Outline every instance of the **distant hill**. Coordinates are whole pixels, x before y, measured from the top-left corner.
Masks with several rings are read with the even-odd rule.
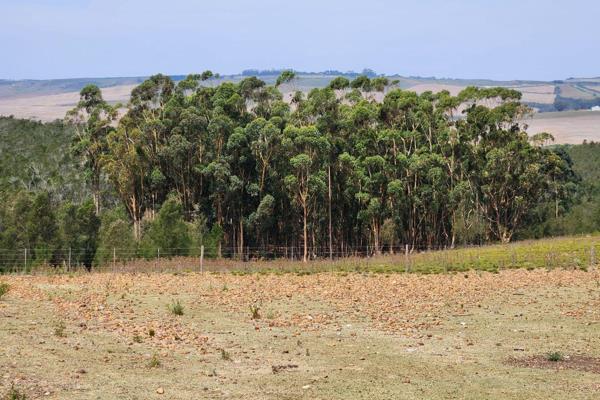
[[[600,106],[600,77],[592,78],[569,78],[564,80],[548,81],[517,80],[511,81],[498,81],[487,79],[462,79],[392,75],[388,78],[398,81],[398,87],[418,92],[447,90],[455,95],[467,86],[500,86],[512,88],[521,91],[525,103],[541,113],[531,123],[534,134],[538,129],[554,131],[554,124],[559,124],[556,128],[559,137],[569,137],[561,142],[572,142],[573,138],[579,143],[584,139],[593,140],[600,140],[600,127],[596,123],[600,118],[600,112],[564,114],[567,119],[554,116],[542,117],[547,112],[560,112],[578,110],[589,110],[596,106]],[[78,100],[78,92],[87,84],[95,84],[102,88],[104,97],[111,103],[127,103],[132,89],[147,77],[83,78],[42,80],[0,80],[0,115],[47,121],[63,118],[67,110],[71,109]],[[351,79],[362,73],[373,77],[379,75],[374,71],[366,69],[360,72],[331,70],[319,72],[297,71],[297,76],[292,85],[285,85],[281,89],[288,92],[297,90],[308,91],[313,88],[324,87],[337,76],[345,76]],[[238,81],[249,76],[257,76],[269,84],[275,83],[277,76],[281,73],[281,69],[264,70],[248,69],[239,74],[222,76],[213,80],[214,84],[224,81]],[[178,81],[183,79],[185,75],[171,75],[172,79]],[[575,119],[582,118],[580,125]]]

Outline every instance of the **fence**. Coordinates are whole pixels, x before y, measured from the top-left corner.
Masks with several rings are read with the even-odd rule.
[[[216,254],[207,254],[203,246],[198,248],[136,249],[120,248],[91,250],[87,249],[24,249],[20,250],[0,249],[0,273],[33,273],[46,271],[61,272],[88,270],[108,272],[225,271],[251,272],[256,271],[291,271],[300,272],[329,271],[416,272],[427,273],[476,270],[496,271],[513,268],[584,268],[595,267],[597,263],[596,248],[600,237],[581,237],[577,238],[561,238],[519,242],[507,245],[465,246],[452,249],[444,247],[399,245],[386,247],[378,253],[370,246],[331,250],[327,248],[312,248],[309,253],[309,263],[302,263],[303,248],[298,246],[288,247],[275,246],[267,247],[222,248],[220,257]]]

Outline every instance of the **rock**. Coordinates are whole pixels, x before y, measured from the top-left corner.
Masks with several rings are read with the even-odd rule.
[[[311,387],[311,385],[305,385],[301,388],[305,390],[312,388]]]
[[[164,389],[161,387],[159,387],[156,391],[157,394],[164,394]]]

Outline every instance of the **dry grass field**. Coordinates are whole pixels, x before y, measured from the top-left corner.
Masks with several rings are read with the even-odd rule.
[[[518,90],[523,94],[522,100],[526,102],[530,102],[548,104],[553,103],[556,96],[554,93],[554,85],[550,85],[544,84],[546,85],[526,86],[528,85],[510,87],[510,88]]]
[[[25,118],[46,121],[51,121],[64,118],[66,112],[73,108],[79,100],[79,92],[68,92],[66,93],[41,95],[33,96],[0,98],[0,114],[5,116],[12,115],[18,118]],[[116,103],[120,102],[125,104],[128,102],[131,91],[135,86],[133,85],[122,85],[102,89],[102,93],[105,99],[111,103]]]
[[[109,273],[0,277],[11,288],[0,300],[0,395],[25,394],[27,399],[343,399],[592,399],[600,397],[600,336],[600,273],[593,271],[554,269],[515,270],[492,273],[478,271],[434,275],[347,273],[236,275],[229,273]]]
[[[590,141],[600,141],[600,111],[564,111],[562,112],[551,112],[535,114],[532,119],[525,121],[529,126],[528,132],[531,134],[542,132],[550,132],[556,139],[555,143],[564,143],[577,144],[581,143],[585,140]]]

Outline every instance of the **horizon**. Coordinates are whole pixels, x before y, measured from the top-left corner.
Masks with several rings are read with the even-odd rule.
[[[546,82],[563,81],[583,79],[596,79],[600,78],[600,74],[587,76],[571,76],[549,80],[533,79],[495,79],[483,77],[472,77],[464,76],[460,77],[448,76],[433,76],[411,75],[405,75],[398,73],[381,73],[372,70],[377,76],[396,77],[407,79],[438,80],[454,80],[458,81],[481,80],[486,80],[500,82]],[[255,68],[250,68],[229,74],[221,74],[217,71],[211,71],[216,74],[220,74],[221,78],[225,78],[245,76],[255,76],[259,78],[262,76],[275,76],[282,71],[286,70],[290,70],[300,75],[320,75],[339,76],[362,75],[365,70],[370,70],[370,68],[365,68],[359,71],[347,70],[349,71],[340,71],[333,68],[320,71],[309,71],[299,70],[292,68],[269,68],[257,70],[260,74],[243,74],[248,70],[255,70]],[[199,70],[186,73],[167,73],[159,71],[145,75],[122,75],[100,76],[69,76],[50,78],[22,78],[16,79],[0,77],[0,81],[18,82],[21,81],[43,81],[66,80],[82,80],[105,79],[145,79],[155,75],[160,74],[174,78],[185,77],[191,74],[203,72],[205,70]],[[329,71],[336,71],[340,74],[325,74]],[[273,72],[272,74],[264,73],[266,72]]]
[[[232,0],[215,4],[199,4],[190,0],[173,0],[167,8],[155,1],[134,0],[123,4],[115,0],[56,0],[49,2],[38,0],[25,0],[15,4],[2,5],[4,18],[0,33],[5,43],[5,61],[0,67],[0,78],[7,80],[83,79],[91,77],[144,77],[159,71],[168,75],[180,75],[209,69],[224,75],[232,75],[247,69],[287,68],[301,71],[350,70],[359,71],[367,67],[386,75],[433,77],[440,79],[484,79],[508,81],[549,81],[600,75],[595,66],[600,65],[600,58],[593,39],[600,31],[594,17],[600,13],[600,4],[589,0],[575,0],[568,3],[569,7],[533,0],[522,1],[510,0],[495,4],[466,0],[450,4],[440,0],[428,0],[415,4],[376,0],[367,9],[362,3],[334,1],[325,3],[311,0],[294,9],[283,8],[276,0],[266,0],[252,4],[239,0]],[[565,12],[576,13],[577,19],[565,19]]]

